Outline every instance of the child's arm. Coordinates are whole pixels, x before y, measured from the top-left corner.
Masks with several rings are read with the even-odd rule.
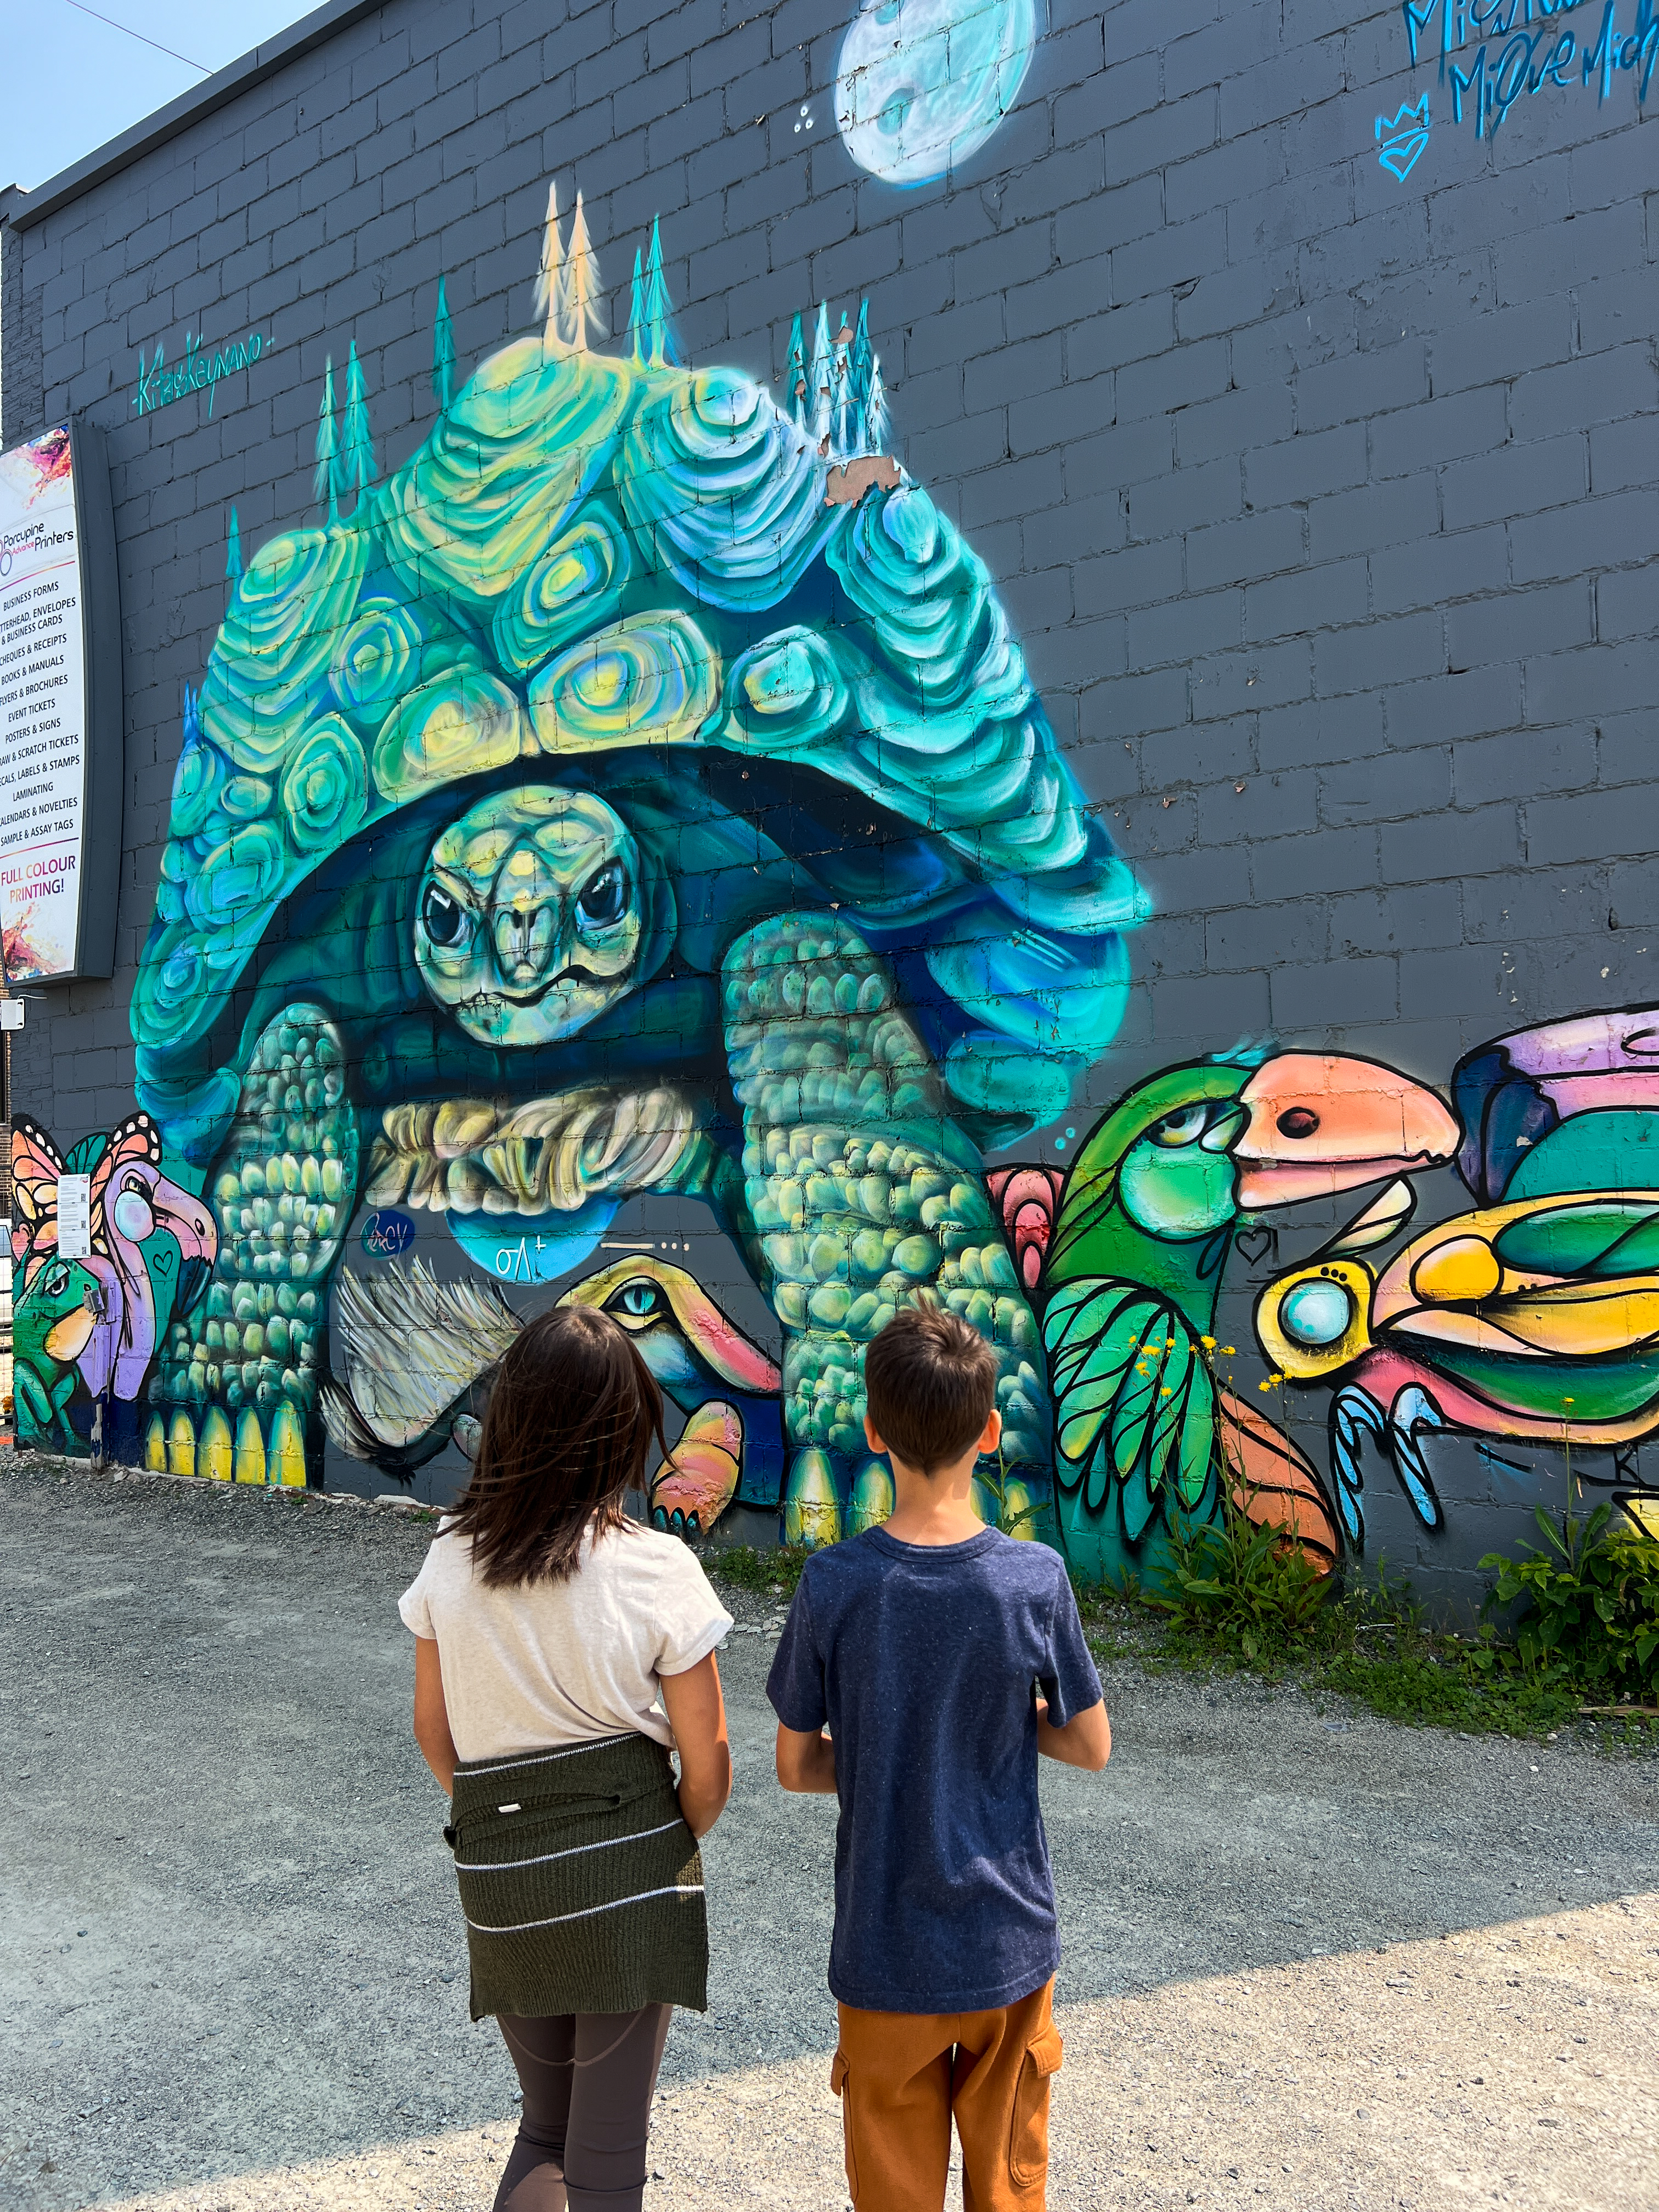
[[[1055,1727],[1048,1719],[1048,1701],[1040,1695],[1036,1699],[1039,1754],[1093,1773],[1103,1770],[1111,1755],[1110,1723],[1103,1699],[1076,1715],[1063,1727]]]
[[[777,1734],[776,1771],[780,1784],[786,1791],[799,1794],[836,1794],[837,1789],[834,1744],[823,1729],[814,1732],[796,1731],[780,1724]]]
[[[684,1672],[659,1677],[662,1703],[674,1735],[682,1772],[678,1792],[682,1814],[695,1838],[702,1838],[714,1826],[729,1799],[732,1785],[732,1766],[723,1697],[714,1655],[711,1652]]]
[[[414,1709],[414,1733],[418,1747],[446,1793],[452,1796],[457,1755],[449,1723],[443,1686],[439,1644],[432,1638],[416,1638],[416,1680]]]

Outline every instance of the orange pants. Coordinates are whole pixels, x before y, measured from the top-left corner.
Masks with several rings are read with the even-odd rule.
[[[1053,1980],[1001,2009],[951,2014],[890,2013],[839,2007],[840,2040],[830,2085],[842,2100],[846,2167],[851,2198],[860,2212],[941,2212],[945,2198],[952,2115],[963,2148],[963,2212],[1044,2212],[1050,2081],[1061,2063],[1062,2041],[1052,2021]]]

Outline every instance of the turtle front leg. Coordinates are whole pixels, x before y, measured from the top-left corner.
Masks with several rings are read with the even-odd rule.
[[[252,1048],[237,1115],[210,1176],[207,1193],[219,1230],[218,1252],[206,1293],[188,1315],[176,1316],[149,1395],[155,1409],[146,1448],[204,1462],[202,1470],[247,1481],[301,1486],[321,1450],[320,1423],[315,1419],[319,1371],[325,1364],[330,1279],[355,1207],[358,1174],[357,1124],[346,1094],[344,1050],[337,1029],[320,1007],[295,1003],[269,1022]]]
[[[735,942],[723,966],[723,1010],[727,1058],[744,1122],[744,1196],[763,1284],[784,1329],[784,1419],[790,1457],[783,1491],[785,1540],[821,1544],[884,1518],[893,1504],[890,1475],[864,1442],[863,1348],[901,1306],[929,1291],[980,1329],[997,1349],[1005,1437],[999,1460],[981,1468],[979,1503],[987,1517],[1031,1534],[1048,1498],[1052,1420],[1037,1330],[987,1194],[978,1151],[951,1119],[933,1062],[900,1006],[884,965],[839,917],[795,913],[763,923]]]

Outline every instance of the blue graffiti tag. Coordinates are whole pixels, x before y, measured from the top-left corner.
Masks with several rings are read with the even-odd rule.
[[[404,1213],[389,1208],[372,1212],[363,1224],[361,1238],[362,1249],[368,1256],[382,1258],[400,1256],[414,1241],[416,1234],[415,1224]]]
[[[1546,86],[1595,88],[1598,106],[1611,94],[1618,73],[1635,75],[1638,104],[1644,106],[1659,51],[1659,16],[1651,0],[1637,0],[1633,29],[1621,33],[1617,21],[1618,0],[1605,0],[1594,42],[1559,27],[1559,18],[1574,10],[1583,0],[1401,0],[1411,66],[1418,65],[1421,38],[1439,17],[1438,75],[1451,89],[1453,122],[1462,122],[1467,103],[1473,114],[1477,137],[1493,136],[1521,94],[1534,95]],[[1451,58],[1473,38],[1481,40],[1467,70]],[[1398,176],[1407,173],[1389,160],[1386,149],[1378,158]]]
[[[1375,135],[1382,143],[1378,155],[1379,163],[1401,181],[1404,181],[1425,149],[1431,126],[1428,95],[1425,92],[1415,106],[1403,105],[1391,120],[1380,116],[1376,118]]]

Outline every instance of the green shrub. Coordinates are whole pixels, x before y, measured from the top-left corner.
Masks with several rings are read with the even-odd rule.
[[[1514,1626],[1514,1650],[1522,1667],[1570,1681],[1583,1691],[1605,1691],[1635,1698],[1659,1691],[1659,1540],[1625,1523],[1609,1528],[1614,1508],[1604,1503],[1584,1522],[1567,1515],[1559,1530],[1543,1507],[1536,1508],[1536,1519],[1548,1547],[1524,1547],[1528,1556],[1515,1561],[1496,1553],[1485,1556],[1480,1565],[1498,1577],[1485,1609],[1488,1612],[1521,1604]],[[1501,1663],[1502,1653],[1488,1643],[1475,1657],[1489,1668]]]
[[[1174,1540],[1176,1593],[1150,1600],[1221,1649],[1235,1650],[1251,1664],[1285,1655],[1287,1646],[1305,1640],[1332,1594],[1334,1578],[1320,1571],[1295,1535],[1281,1525],[1256,1524],[1231,1496],[1224,1500],[1222,1520]]]

